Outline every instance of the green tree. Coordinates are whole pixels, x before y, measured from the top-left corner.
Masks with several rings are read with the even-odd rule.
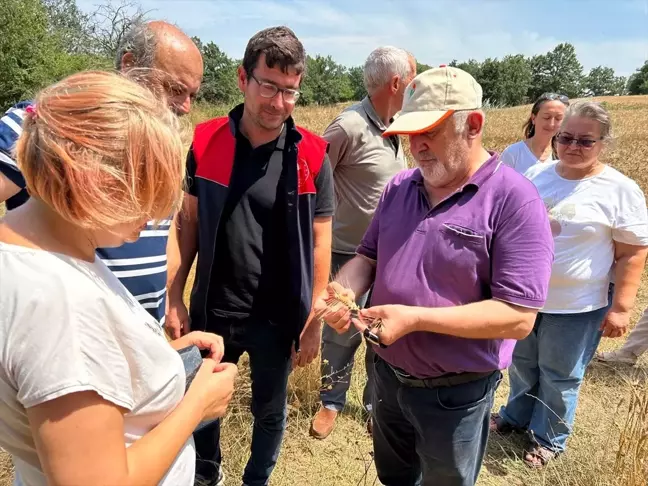
[[[58,36],[62,48],[69,53],[88,53],[91,48],[89,45],[90,37],[89,33],[90,23],[90,17],[82,12],[78,7],[75,0],[41,0],[47,12],[48,24],[48,33],[53,36]]]
[[[364,85],[364,70],[362,66],[357,66],[352,68],[348,72],[348,76],[351,87],[353,91],[352,99],[357,100],[361,100],[368,94]]]
[[[620,95],[624,94],[626,82],[625,77],[616,77],[613,69],[608,67],[598,66],[591,69],[583,82],[584,94],[591,96],[603,96]]]
[[[420,74],[427,70],[431,69],[431,66],[417,61],[416,64],[417,74]]]
[[[545,92],[555,92],[567,95],[572,99],[581,95],[583,78],[582,66],[578,60],[574,47],[568,43],[561,43],[551,51],[543,55],[535,55],[530,61],[532,76],[531,85],[528,92],[528,96],[532,101]]]
[[[458,68],[463,70],[467,72],[473,76],[477,81],[480,77],[481,65],[482,64],[477,61],[473,59],[470,59],[466,62],[457,62],[457,60],[453,60],[453,61],[449,63],[449,66]]]
[[[639,95],[648,94],[648,61],[646,61],[643,66],[637,69],[635,73],[630,76],[627,87],[628,94],[633,95]]]
[[[307,64],[306,73],[301,87],[302,95],[299,100],[301,104],[305,105],[312,104],[325,105],[352,100],[354,97],[354,89],[351,83],[347,70],[344,66],[337,64],[330,55],[326,56],[317,55],[316,57],[307,56]]]
[[[238,63],[227,56],[217,45],[212,42],[205,44],[202,43],[199,38],[195,37],[193,39],[201,52],[204,64],[204,73],[202,85],[198,95],[198,99],[211,103],[218,104],[233,104],[243,99],[237,85],[237,71]]]
[[[20,100],[33,95],[35,91],[52,82],[76,68],[74,60],[65,53],[59,42],[59,38],[50,34],[46,7],[39,0],[1,0],[0,8],[0,64],[2,71],[0,78],[0,105],[3,109]]]
[[[504,106],[514,106],[527,103],[527,93],[531,84],[532,76],[531,67],[527,59],[522,55],[507,55],[500,61],[500,79],[502,95],[500,101]]]

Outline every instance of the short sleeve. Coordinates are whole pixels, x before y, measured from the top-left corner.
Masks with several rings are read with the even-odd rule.
[[[514,154],[514,150],[512,145],[510,145],[502,152],[500,156],[500,160],[506,165],[512,168],[515,168],[516,162]]]
[[[612,230],[612,234],[613,240],[621,243],[638,246],[648,246],[648,214],[645,197],[640,188],[634,182],[630,187],[624,188],[621,192],[621,197],[619,206]]]
[[[331,167],[334,171],[339,164],[343,163],[347,153],[349,144],[349,138],[346,132],[342,127],[339,122],[335,121],[330,125],[329,125],[322,136],[329,144],[328,153]]]
[[[543,307],[547,297],[554,254],[554,243],[545,206],[541,199],[537,198],[524,204],[496,226],[492,241],[491,294],[493,298],[524,307],[539,309]]]
[[[329,217],[333,216],[335,209],[333,175],[331,166],[328,155],[326,155],[322,165],[315,181],[316,189],[315,217]]]
[[[185,177],[185,192],[193,196],[197,197],[198,195],[195,180],[197,166],[193,150],[193,144],[189,149],[187,156],[186,162]]]
[[[104,399],[120,407],[130,410],[134,407],[134,402],[129,362],[120,346],[120,340],[110,323],[120,318],[112,310],[108,300],[101,297],[94,286],[86,285],[96,290],[88,291],[64,280],[70,275],[61,275],[60,280],[50,279],[34,286],[33,296],[21,298],[17,291],[16,301],[20,308],[14,309],[12,319],[16,323],[7,335],[7,354],[6,365],[17,389],[17,399],[26,409],[72,393],[87,391],[94,391]],[[18,288],[26,291],[28,285],[22,284]],[[78,284],[80,279],[72,277]]]

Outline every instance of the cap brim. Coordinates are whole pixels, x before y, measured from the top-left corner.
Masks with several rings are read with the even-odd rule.
[[[383,136],[387,136],[395,134],[418,134],[426,132],[436,127],[453,114],[455,110],[449,110],[445,111],[430,111],[405,113],[397,117],[391,125],[383,132]]]

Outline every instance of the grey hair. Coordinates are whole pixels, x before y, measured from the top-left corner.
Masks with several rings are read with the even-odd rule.
[[[390,81],[392,75],[397,75],[402,79],[407,78],[412,72],[412,68],[410,64],[411,54],[403,49],[391,46],[381,46],[371,52],[365,62],[364,67],[364,84],[367,91],[370,95]]]
[[[569,118],[575,116],[590,119],[598,122],[600,127],[601,136],[602,142],[609,142],[613,138],[611,120],[609,113],[599,102],[589,101],[578,101],[580,102],[573,103],[567,108],[561,127],[564,127]]]
[[[132,53],[134,60],[134,67],[141,68],[148,68],[153,66],[157,44],[157,38],[155,32],[150,28],[146,22],[140,21],[135,21],[124,34],[117,49],[115,64],[117,70],[121,70],[122,66],[122,58],[127,53]]]
[[[455,126],[455,130],[457,134],[461,134],[464,132],[467,122],[467,120],[470,114],[476,112],[481,113],[485,120],[485,113],[481,110],[463,110],[461,111],[456,111],[452,116]]]

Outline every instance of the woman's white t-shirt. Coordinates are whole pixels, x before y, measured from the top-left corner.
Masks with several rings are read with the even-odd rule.
[[[513,168],[519,173],[524,175],[529,168],[539,163],[550,163],[554,161],[552,155],[543,161],[540,161],[533,153],[524,141],[520,141],[509,146],[503,151],[500,157],[503,163]]]
[[[648,246],[648,216],[644,194],[635,182],[608,165],[598,175],[582,180],[567,180],[557,174],[557,161],[549,164],[538,164],[530,168],[525,175],[536,187],[547,208],[554,240],[555,252],[547,300],[542,311],[548,313],[582,313],[605,307],[608,303],[608,290],[610,279],[610,271],[614,262],[614,242],[640,246]]]
[[[94,391],[106,400],[129,411],[124,415],[124,442],[128,447],[159,424],[183,398],[185,386],[184,368],[180,356],[168,343],[159,324],[142,307],[98,258],[92,263],[53,253],[0,243],[0,446],[13,455],[17,484],[28,486],[46,486],[46,480],[41,467],[27,418],[26,409],[71,393],[83,391]],[[167,486],[188,486],[194,484],[195,454],[193,439],[189,438],[160,484]]]

